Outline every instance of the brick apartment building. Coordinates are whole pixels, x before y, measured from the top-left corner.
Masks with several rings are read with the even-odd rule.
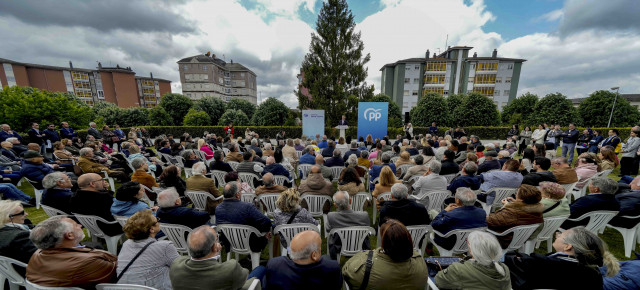
[[[122,108],[135,107],[153,107],[158,104],[162,95],[171,92],[171,81],[162,79],[154,78],[152,74],[148,77],[135,76],[135,72],[129,67],[104,67],[99,63],[97,69],[74,68],[70,61],[68,67],[61,67],[17,62],[11,60],[0,58],[0,91],[5,86],[26,86],[54,92],[67,92],[75,95],[86,104],[91,106],[96,103],[102,101],[113,103]]]

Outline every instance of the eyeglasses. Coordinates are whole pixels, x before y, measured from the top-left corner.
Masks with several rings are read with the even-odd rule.
[[[23,209],[21,212],[14,214],[9,215],[9,218],[12,218],[17,216],[21,216],[25,215],[25,211]]]

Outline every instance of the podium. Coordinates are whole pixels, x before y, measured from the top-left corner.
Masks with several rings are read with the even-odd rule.
[[[349,128],[347,125],[339,125],[334,128],[341,130],[339,132],[339,137],[345,138],[345,130]]]

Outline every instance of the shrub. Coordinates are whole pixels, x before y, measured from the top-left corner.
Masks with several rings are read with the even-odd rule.
[[[221,117],[218,123],[219,126],[226,126],[231,123],[233,123],[234,127],[239,126],[244,126],[249,125],[249,120],[246,114],[242,111],[234,109],[227,109],[226,111]]]
[[[279,100],[275,98],[268,98],[260,104],[257,108],[251,120],[251,124],[257,126],[273,126],[282,125],[287,119],[289,113],[289,109],[284,103]]]
[[[160,106],[170,115],[173,121],[173,124],[180,125],[182,124],[185,115],[186,115],[193,105],[192,100],[187,97],[180,94],[166,93],[168,94],[163,95],[160,102]]]
[[[205,112],[196,110],[194,109],[190,109],[184,118],[183,123],[186,126],[205,126],[209,125],[210,119],[209,115]]]

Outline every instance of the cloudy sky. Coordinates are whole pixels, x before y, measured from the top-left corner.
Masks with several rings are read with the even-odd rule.
[[[132,1],[70,0],[52,1],[21,0],[17,1],[0,1],[0,57],[24,62],[64,66],[71,60],[76,67],[93,68],[98,60],[104,65],[130,66],[140,75],[153,75],[173,81],[173,92],[182,93],[176,61],[182,58],[210,51],[227,60],[242,63],[258,75],[258,89],[263,98],[276,97],[291,107],[298,105],[293,92],[297,84],[296,76],[308,47],[323,0],[146,0]],[[480,56],[488,56],[495,47],[500,57],[527,58],[522,70],[519,94],[529,91],[541,95],[560,91],[571,98],[583,97],[596,90],[619,86],[621,93],[640,93],[640,20],[640,3],[636,0],[537,0],[521,1],[499,0],[348,0],[367,50],[371,55],[368,81],[379,91],[381,65],[406,58],[423,57],[427,48],[432,52],[442,51],[448,38],[448,45],[471,45]]]

